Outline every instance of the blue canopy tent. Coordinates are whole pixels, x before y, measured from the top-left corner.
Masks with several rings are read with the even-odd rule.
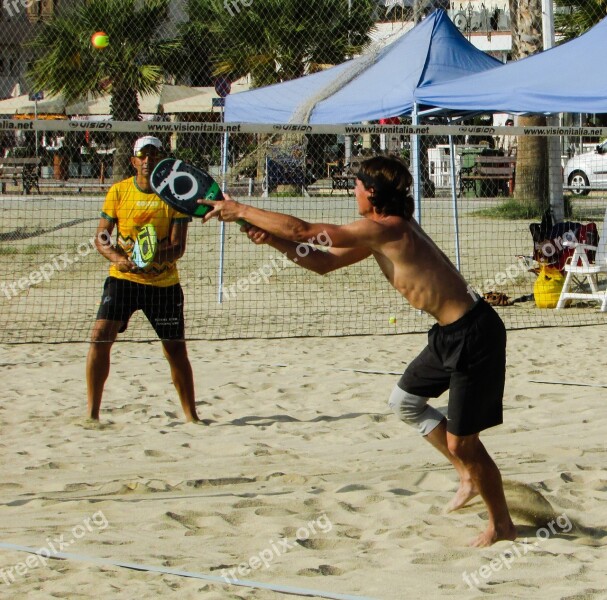
[[[413,93],[418,103],[437,107],[463,111],[494,111],[528,113],[549,113],[570,112],[607,113],[607,63],[602,60],[607,54],[607,18],[578,38],[535,55],[502,66],[494,70],[469,75],[449,82],[423,81]]]
[[[599,59],[590,58],[607,56],[607,18],[598,24],[578,38],[535,55],[502,66],[489,72],[473,74],[448,82],[425,82],[415,90],[415,97],[419,103],[459,112],[466,111],[528,113],[590,112],[607,112],[607,64]],[[564,218],[564,208],[562,184],[560,176],[560,152],[557,139],[549,138],[550,181],[550,203],[557,220]]]
[[[225,120],[231,122],[274,124],[299,123],[322,124],[339,124],[374,120],[412,113],[415,101],[414,91],[420,86],[448,81],[497,67],[503,64],[474,47],[456,28],[442,9],[435,11],[408,32],[388,45],[374,49],[358,57],[324,71],[289,81],[229,96],[225,100]]]
[[[464,37],[451,21],[444,10],[438,8],[412,29],[389,44],[370,49],[362,55],[324,71],[289,81],[229,96],[225,102],[225,121],[267,124],[338,124],[377,120],[411,113],[415,124],[419,123],[414,92],[420,85],[448,81],[473,73],[494,69],[503,63],[479,50]],[[421,222],[420,201],[419,136],[412,136],[412,169],[414,176],[414,194],[417,220]],[[459,244],[453,149],[452,143],[452,193],[456,235],[456,259],[459,267]]]

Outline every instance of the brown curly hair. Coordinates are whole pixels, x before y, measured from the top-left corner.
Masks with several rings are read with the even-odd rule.
[[[357,177],[367,190],[372,190],[369,200],[379,214],[390,216],[399,216],[407,220],[411,219],[414,211],[414,200],[411,194],[413,179],[405,163],[399,158],[395,156],[375,156],[362,162]]]

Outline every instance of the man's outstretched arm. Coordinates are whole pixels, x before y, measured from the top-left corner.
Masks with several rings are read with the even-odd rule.
[[[348,248],[373,247],[381,233],[381,228],[367,219],[361,219],[345,225],[339,225],[320,223],[311,223],[290,215],[265,210],[237,202],[226,195],[224,200],[199,200],[199,202],[214,207],[204,217],[204,223],[214,217],[222,221],[232,222],[242,220],[267,232],[277,237],[295,242],[327,245],[321,240],[329,238],[331,248]]]
[[[318,247],[304,243],[299,243],[276,237],[254,226],[243,230],[255,244],[267,244],[279,251],[298,266],[322,275],[343,267],[359,262],[371,255],[371,250],[367,248],[333,248],[327,239],[325,245]]]

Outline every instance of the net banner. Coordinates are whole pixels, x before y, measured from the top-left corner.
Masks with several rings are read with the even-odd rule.
[[[563,164],[556,165],[554,174],[560,185],[568,227],[554,235],[538,205],[525,208],[529,213],[509,213],[517,203],[526,206],[515,193],[541,174],[522,169],[520,158],[503,156],[504,133],[516,132],[519,148],[527,140],[554,137],[565,150],[576,142],[590,149],[595,130],[584,128],[562,138],[550,128],[534,127],[531,136],[525,127],[491,127],[491,146],[485,133],[472,126],[427,125],[418,127],[402,126],[403,131],[420,133],[421,173],[419,216],[422,225],[479,294],[490,298],[509,328],[592,324],[605,321],[596,302],[577,302],[565,309],[539,308],[534,293],[540,267],[563,260],[564,242],[579,235],[579,225],[595,224],[596,244],[604,221],[606,185],[595,182],[588,189],[572,187],[563,182]],[[108,130],[72,128],[66,121],[51,129],[48,121],[30,121],[32,129],[22,129],[23,121],[11,131],[15,136],[35,131],[65,139],[62,152],[41,155],[26,191],[24,174],[2,176],[0,252],[3,273],[0,284],[2,342],[46,342],[87,341],[100,304],[109,264],[97,251],[95,236],[105,198],[112,183],[113,155],[102,153]],[[189,339],[386,334],[426,331],[433,319],[411,308],[389,285],[372,258],[323,277],[304,270],[268,246],[254,246],[236,224],[194,221],[188,227],[187,250],[177,264],[185,296],[186,335]],[[261,208],[291,214],[310,222],[345,223],[359,218],[353,193],[354,171],[365,157],[382,151],[410,158],[412,136],[393,126],[376,128],[384,133],[345,134],[345,126],[326,127],[300,137],[295,144],[272,126],[247,126],[236,133],[188,133],[187,150],[176,144],[168,153],[190,159],[208,170],[234,198]],[[156,334],[141,311],[137,311],[120,340],[154,340]],[[115,123],[114,131],[167,136],[150,123]],[[347,135],[355,153],[349,166],[340,161],[340,153]],[[265,180],[268,159],[290,167]],[[486,162],[493,171],[492,177],[472,174]],[[541,206],[551,206],[548,188]],[[329,240],[310,240],[310,244],[326,246]],[[200,128],[214,123],[189,123]],[[225,153],[227,164],[217,164]],[[294,164],[299,170],[290,180]],[[86,152],[92,146],[102,152]],[[115,230],[110,243],[117,243]]]

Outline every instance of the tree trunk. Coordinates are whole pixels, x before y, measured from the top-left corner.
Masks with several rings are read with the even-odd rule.
[[[518,25],[518,9],[519,0],[509,0],[510,25],[511,37],[511,47],[510,56],[509,60],[513,60],[519,56],[518,39],[519,26]]]
[[[121,121],[140,121],[141,117],[137,93],[133,90],[127,87],[121,86],[119,82],[114,82],[110,104],[110,111],[114,120]],[[115,150],[113,158],[113,181],[117,182],[127,178],[133,175],[133,168],[130,161],[132,154],[132,148],[135,140],[138,136],[137,134],[125,132],[116,132],[114,135],[114,142]]]
[[[518,136],[517,148],[515,200],[523,204],[536,206],[541,214],[549,204],[548,183],[548,139],[544,137]],[[512,39],[512,59],[517,60],[538,53],[543,49],[542,28],[542,11],[541,0],[510,0]],[[524,126],[537,126],[546,125],[546,118],[542,116],[519,117],[518,124]]]
[[[548,141],[546,137],[532,136],[519,136],[517,147],[516,176],[515,200],[523,204],[537,207],[541,215],[549,205],[548,182]],[[518,121],[520,126],[546,126],[546,119],[543,115],[519,117]]]

